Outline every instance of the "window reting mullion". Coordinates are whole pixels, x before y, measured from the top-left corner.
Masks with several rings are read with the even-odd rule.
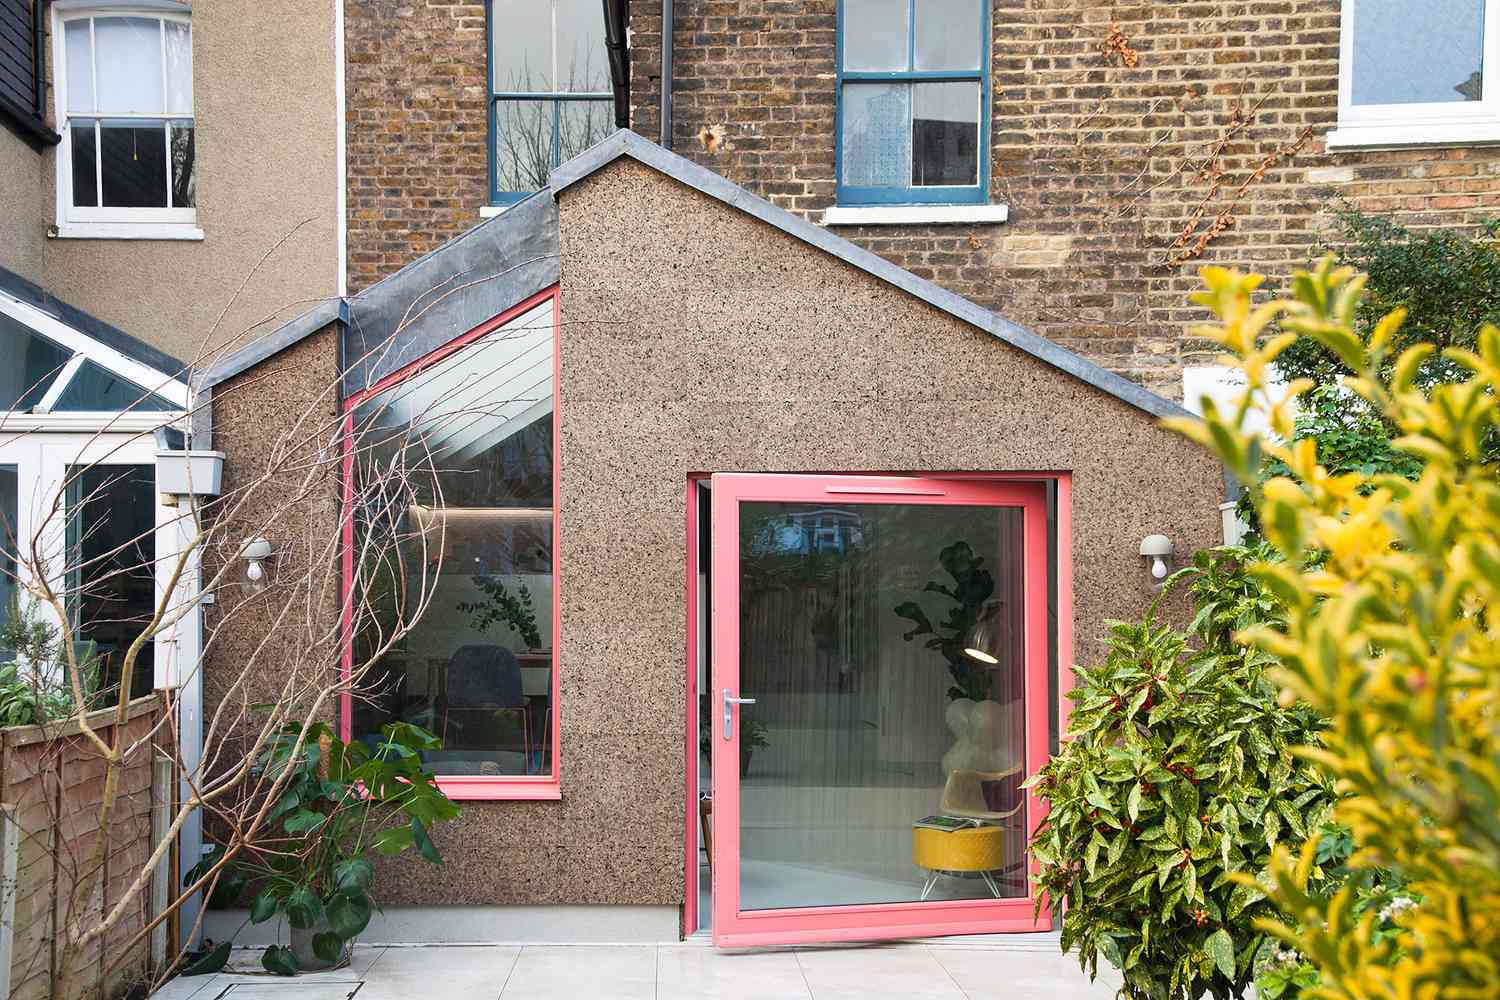
[[[915,82],[909,80],[904,85],[908,92],[908,132],[907,141],[908,161],[906,175],[906,187],[910,189],[916,186],[915,166],[915,146],[916,142],[915,127]],[[916,0],[908,0],[907,38],[908,50],[906,69],[907,73],[915,73]]]
[[[164,180],[166,187],[168,209],[175,207],[173,203],[172,162],[170,137],[171,133],[171,123],[167,117],[168,107],[168,70],[165,33],[166,19],[158,19],[159,37],[159,56],[161,68],[162,120],[162,134],[164,146]]]
[[[95,32],[95,17],[89,16],[89,39],[91,78],[91,108],[94,112],[93,127],[95,134],[96,199],[95,206],[98,210],[104,208],[102,193],[102,127],[99,115],[98,88],[98,65]]]
[[[86,356],[80,352],[75,352],[63,366],[46,392],[33,408],[34,414],[48,414],[53,410],[78,371],[86,361]]]

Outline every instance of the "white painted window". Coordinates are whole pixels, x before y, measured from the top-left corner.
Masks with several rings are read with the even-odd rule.
[[[1468,144],[1500,141],[1500,73],[1485,70],[1496,66],[1500,50],[1500,5],[1481,0],[1343,0],[1341,11],[1341,31],[1338,128],[1327,136],[1330,148]]]
[[[197,226],[191,20],[186,5],[158,0],[137,6],[106,4],[80,9],[63,0],[53,7],[55,90],[61,141],[57,154],[58,235],[114,238],[202,238]]]

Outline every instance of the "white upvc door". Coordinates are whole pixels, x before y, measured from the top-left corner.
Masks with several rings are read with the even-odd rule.
[[[154,512],[155,603],[158,607],[171,575],[173,555],[178,551],[177,508],[163,505],[154,488],[156,449],[154,438],[148,434],[91,434],[31,432],[0,440],[0,470],[14,469],[15,497],[0,498],[0,511],[15,506],[15,537],[2,539],[7,557],[19,554],[23,557],[14,567],[6,566],[23,585],[30,583],[33,548],[47,569],[53,593],[69,593],[70,555],[67,542],[68,520],[78,512],[69,509],[68,485],[70,470],[88,466],[149,468],[153,483],[150,502]],[[154,654],[156,687],[173,674],[174,643],[172,629],[156,636]],[[39,619],[61,626],[56,609],[42,604],[36,607]],[[9,492],[12,480],[3,476],[0,487]]]

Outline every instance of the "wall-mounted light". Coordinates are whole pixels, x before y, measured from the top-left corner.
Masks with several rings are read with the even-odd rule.
[[[966,638],[964,649],[965,655],[980,663],[991,666],[999,664],[1000,614],[1001,603],[997,601],[988,601],[981,610],[973,627]]]
[[[265,589],[268,584],[266,563],[273,553],[271,542],[263,538],[256,538],[244,544],[241,554],[247,565],[245,573],[250,589],[257,592]]]
[[[1139,554],[1149,561],[1149,571],[1154,580],[1161,581],[1168,575],[1173,553],[1173,543],[1167,536],[1160,534],[1146,536],[1140,543]]]

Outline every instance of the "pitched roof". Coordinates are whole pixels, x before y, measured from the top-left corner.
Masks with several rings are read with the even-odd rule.
[[[766,223],[894,286],[1099,390],[1157,417],[1190,415],[1181,406],[1050,341],[997,314],[917,276],[807,220],[775,206],[721,176],[623,128],[552,171],[548,187],[435,250],[341,304],[346,311],[345,393],[354,392],[554,283],[559,276],[556,198],[566,189],[622,157],[628,157]],[[224,360],[206,379],[209,386],[245,369],[327,324],[334,316],[329,306],[322,306]],[[371,353],[398,332],[403,334],[393,350]]]

